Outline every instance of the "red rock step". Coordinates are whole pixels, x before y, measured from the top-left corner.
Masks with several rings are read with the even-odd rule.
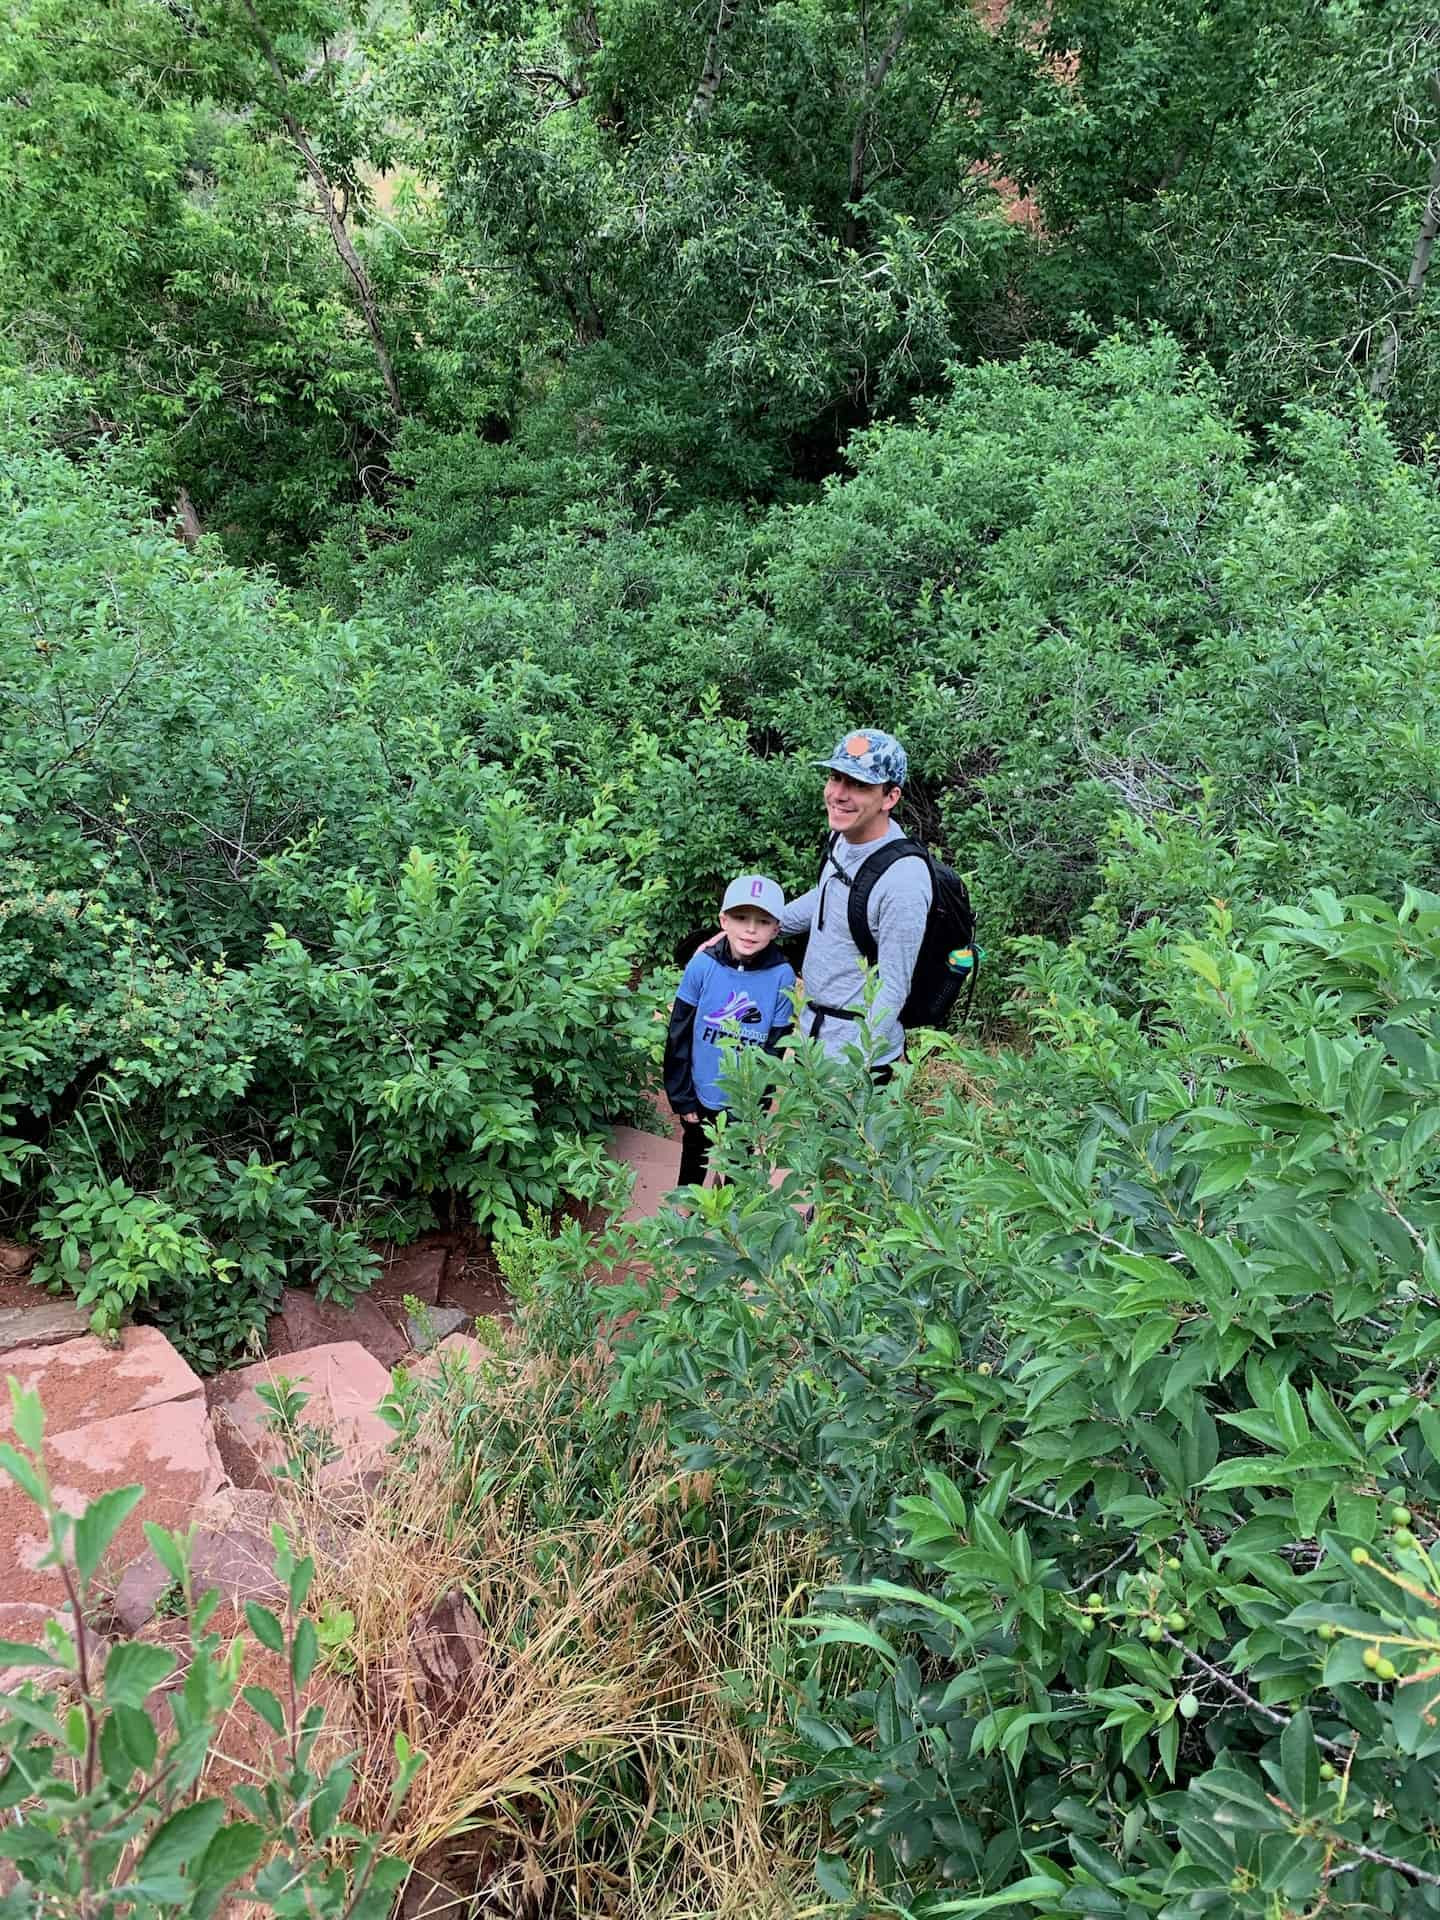
[[[120,1568],[144,1549],[143,1524],[147,1519],[168,1527],[185,1526],[193,1509],[222,1486],[225,1476],[206,1410],[201,1382],[157,1329],[128,1328],[113,1348],[88,1335],[54,1347],[23,1347],[0,1354],[0,1379],[10,1374],[38,1393],[47,1418],[45,1454],[57,1503],[74,1515],[103,1492],[126,1485],[143,1485],[146,1494],[118,1532],[108,1558]],[[64,1589],[56,1570],[37,1567],[48,1546],[37,1509],[12,1481],[0,1477],[0,1594],[8,1602],[47,1608],[60,1605]],[[8,1393],[0,1410],[0,1431],[9,1432],[11,1420]]]
[[[321,1483],[330,1484],[378,1467],[394,1433],[374,1412],[391,1390],[391,1374],[356,1341],[340,1341],[277,1355],[243,1369],[214,1377],[207,1386],[220,1452],[234,1484],[247,1489],[268,1486],[273,1468],[284,1464],[287,1449],[283,1437],[269,1430],[273,1414],[256,1391],[283,1378],[293,1381],[308,1397],[300,1422],[329,1434],[340,1452],[317,1476]]]
[[[679,1141],[626,1126],[614,1128],[609,1147],[611,1157],[634,1170],[635,1180],[631,1201],[622,1217],[627,1222],[651,1217],[659,1211],[664,1200],[676,1187],[679,1168]]]

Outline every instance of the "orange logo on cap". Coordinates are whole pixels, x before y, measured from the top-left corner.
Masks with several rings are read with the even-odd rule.
[[[868,735],[862,734],[856,734],[847,738],[844,743],[844,751],[850,758],[859,759],[872,750],[872,742]]]

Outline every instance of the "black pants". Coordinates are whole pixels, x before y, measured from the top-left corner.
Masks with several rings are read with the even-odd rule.
[[[707,1174],[711,1143],[707,1129],[721,1110],[698,1105],[696,1110],[700,1117],[698,1121],[681,1120],[682,1137],[678,1186],[702,1185]]]

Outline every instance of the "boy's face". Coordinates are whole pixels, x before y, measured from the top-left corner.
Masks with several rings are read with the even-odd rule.
[[[741,959],[753,957],[771,943],[779,929],[779,921],[773,916],[757,907],[747,905],[720,912],[720,923],[734,953]]]

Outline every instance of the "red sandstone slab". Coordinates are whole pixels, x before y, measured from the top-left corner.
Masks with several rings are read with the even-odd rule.
[[[84,1427],[201,1394],[203,1385],[162,1332],[150,1327],[127,1327],[114,1347],[89,1334],[52,1347],[16,1347],[0,1354],[0,1377],[15,1376],[25,1388],[38,1391],[45,1411],[47,1440]],[[0,1437],[11,1434],[11,1409],[8,1391],[0,1400]]]
[[[103,1491],[131,1485],[143,1485],[146,1495],[120,1528],[106,1560],[116,1573],[146,1549],[142,1523],[147,1519],[169,1528],[187,1526],[194,1509],[218,1490],[225,1476],[203,1399],[198,1396],[144,1408],[45,1438],[45,1456],[57,1502],[66,1512],[77,1514]],[[36,1569],[49,1544],[36,1508],[8,1478],[0,1477],[0,1592],[7,1601],[55,1606],[63,1599],[63,1587],[54,1569]]]
[[[49,1297],[36,1288],[26,1288],[30,1297],[22,1302],[4,1298],[4,1291],[14,1292],[19,1289],[13,1287],[0,1292],[0,1355],[15,1348],[48,1346],[87,1335],[90,1327],[90,1316],[70,1298]]]
[[[477,1371],[493,1350],[486,1347],[481,1341],[466,1333],[456,1332],[443,1338],[428,1352],[406,1366],[406,1372],[412,1375],[427,1378],[437,1377],[443,1370],[452,1369],[458,1364],[468,1371]]]
[[[449,1236],[428,1236],[413,1245],[401,1248],[391,1247],[387,1252],[384,1266],[374,1285],[375,1292],[397,1300],[412,1296],[431,1306],[438,1304],[451,1258]]]
[[[189,1564],[196,1595],[215,1587],[227,1603],[236,1607],[251,1599],[282,1608],[286,1590],[274,1571],[275,1551],[270,1532],[277,1502],[269,1493],[226,1487],[193,1511]],[[161,1599],[173,1586],[171,1573],[149,1549],[127,1567],[115,1592],[113,1606],[115,1620],[126,1633],[137,1634],[153,1619]]]
[[[621,1218],[630,1221],[652,1217],[679,1182],[679,1144],[674,1140],[621,1125],[613,1130],[609,1145],[609,1156],[634,1170],[635,1180],[631,1201]]]
[[[351,1341],[363,1346],[385,1369],[395,1365],[410,1348],[410,1342],[402,1326],[405,1311],[394,1303],[362,1294],[348,1307],[318,1300],[312,1292],[286,1288],[278,1312],[268,1318],[266,1351],[291,1353]],[[395,1317],[383,1310],[388,1303]]]
[[[40,1648],[45,1642],[47,1625],[53,1618],[75,1640],[75,1626],[67,1607],[54,1607],[22,1602],[0,1601],[0,1639]],[[42,1663],[28,1666],[16,1666],[0,1669],[0,1695],[12,1692],[29,1680],[37,1681],[41,1687],[55,1684],[64,1678],[64,1670]],[[99,1673],[107,1643],[88,1626],[85,1631],[87,1657],[92,1673]]]
[[[267,1429],[273,1415],[256,1390],[284,1378],[296,1383],[309,1397],[300,1418],[302,1425],[328,1432],[342,1456],[322,1469],[318,1477],[325,1483],[348,1478],[379,1464],[395,1434],[374,1412],[391,1390],[391,1374],[357,1343],[349,1340],[284,1354],[216,1379],[211,1386],[211,1404],[222,1448],[236,1483],[259,1487],[267,1483],[270,1469],[284,1464],[287,1450],[281,1437]]]

